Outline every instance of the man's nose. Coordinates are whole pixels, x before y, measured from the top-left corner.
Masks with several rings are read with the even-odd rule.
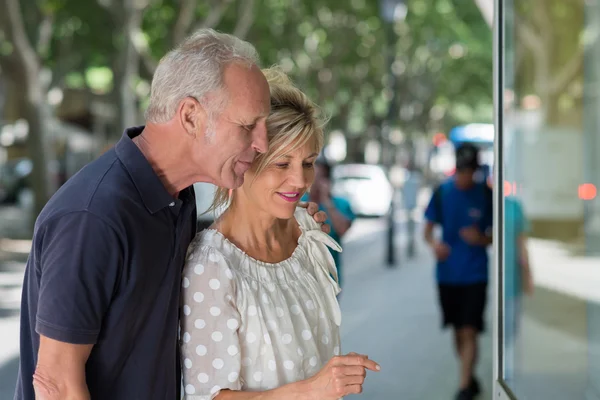
[[[263,154],[267,152],[269,147],[267,133],[266,123],[261,121],[255,128],[253,134],[252,148],[258,153],[263,153]]]

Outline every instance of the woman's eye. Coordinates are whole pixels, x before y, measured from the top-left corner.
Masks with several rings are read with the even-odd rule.
[[[303,164],[304,168],[312,169],[314,167],[314,163],[305,163]]]
[[[279,163],[275,164],[277,168],[286,168],[290,165],[287,163]]]
[[[250,124],[252,125],[247,125],[243,126],[244,129],[248,131],[251,131],[255,129],[256,125],[257,124]]]

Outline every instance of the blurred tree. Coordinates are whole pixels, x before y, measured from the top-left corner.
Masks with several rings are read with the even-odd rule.
[[[578,28],[573,30],[573,26],[581,27],[585,25],[584,0],[573,0],[568,3],[557,0],[516,1],[514,11],[514,34],[518,45],[515,50],[514,69],[519,81],[515,82],[520,95],[535,94],[539,97],[541,110],[545,121],[552,125],[579,125],[582,118],[580,105],[583,99],[584,41],[585,37]]]
[[[199,27],[210,27],[235,34],[255,44],[265,66],[279,64],[319,104],[330,118],[328,131],[341,130],[347,137],[349,158],[360,161],[366,140],[379,138],[381,125],[390,97],[386,90],[385,40],[377,1],[353,0],[342,2],[335,0],[111,0],[84,2],[77,0],[0,0],[0,67],[9,87],[7,110],[13,119],[26,116],[32,129],[31,152],[36,164],[36,193],[49,193],[46,166],[51,157],[47,152],[44,118],[52,118],[52,105],[47,102],[49,90],[77,89],[93,95],[109,96],[116,113],[114,140],[125,126],[141,123],[141,112],[147,102],[152,74],[161,56]],[[399,81],[399,104],[396,124],[408,135],[448,129],[452,124],[491,119],[492,52],[491,33],[474,2],[463,3],[458,0],[407,0],[408,10],[407,19],[396,26],[398,37],[394,69]],[[40,194],[37,201],[37,210],[43,204],[46,194]]]
[[[0,0],[0,25],[1,39],[0,66],[13,86],[17,83],[21,85],[20,90],[13,90],[12,94],[19,93],[14,99],[20,114],[18,117],[24,117],[28,123],[28,148],[34,164],[32,175],[32,180],[35,196],[35,216],[41,211],[53,189],[52,184],[53,180],[48,171],[48,162],[53,157],[49,154],[52,147],[47,144],[50,113],[45,99],[47,94],[48,83],[42,75],[42,63],[38,53],[43,53],[47,50],[49,31],[47,24],[51,23],[51,13],[39,13],[35,17],[41,18],[38,25],[39,29],[33,37],[28,34],[19,0]]]

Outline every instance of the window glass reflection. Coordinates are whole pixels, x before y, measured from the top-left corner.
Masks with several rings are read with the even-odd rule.
[[[502,134],[504,214],[503,225],[503,309],[503,374],[505,382],[518,399],[600,399],[600,200],[597,194],[600,178],[600,0],[541,1],[511,0],[504,2],[506,43],[503,130]]]

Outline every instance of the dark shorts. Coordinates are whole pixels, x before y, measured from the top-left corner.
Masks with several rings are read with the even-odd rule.
[[[442,325],[443,328],[450,325],[457,329],[464,327],[473,327],[479,332],[484,332],[484,322],[483,318],[487,297],[487,283],[476,283],[478,284],[460,285],[452,285],[438,284],[440,302],[443,316]]]

